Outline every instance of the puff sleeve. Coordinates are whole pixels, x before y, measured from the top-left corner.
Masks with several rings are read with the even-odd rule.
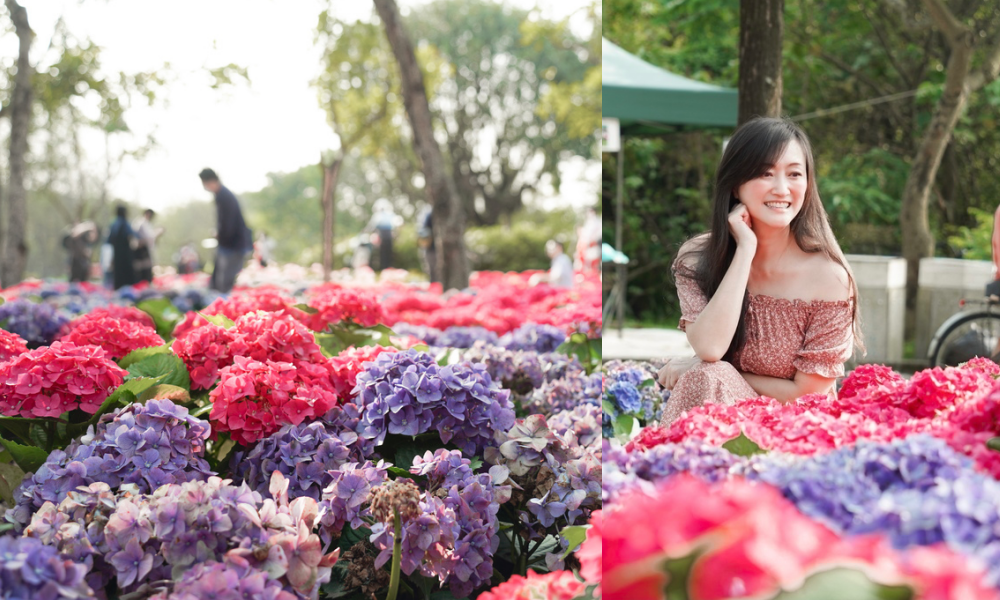
[[[707,305],[708,300],[694,279],[695,273],[691,268],[675,260],[672,267],[672,271],[675,281],[682,314],[678,326],[681,331],[686,331],[687,324],[694,322]]]
[[[854,344],[853,323],[853,300],[834,302],[821,302],[815,304],[807,324],[802,345],[793,362],[793,366],[799,371],[837,379],[845,374],[844,363],[852,356]]]

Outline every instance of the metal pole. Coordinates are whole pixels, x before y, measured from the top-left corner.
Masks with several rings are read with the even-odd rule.
[[[617,189],[615,242],[616,248],[619,252],[623,252],[623,209],[624,141],[624,136],[621,136],[617,160]],[[625,265],[618,264],[616,270],[616,282],[620,287],[621,292],[618,298],[618,330],[619,338],[623,338],[623,329],[627,280],[627,270]]]

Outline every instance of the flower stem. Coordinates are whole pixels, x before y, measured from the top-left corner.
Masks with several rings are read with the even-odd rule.
[[[400,579],[401,551],[401,519],[397,508],[393,508],[393,523],[394,529],[393,550],[389,588],[386,600],[396,600]]]

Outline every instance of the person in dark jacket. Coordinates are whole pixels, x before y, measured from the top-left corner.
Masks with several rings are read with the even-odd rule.
[[[204,189],[214,194],[217,212],[217,237],[218,243],[210,287],[223,293],[230,293],[246,258],[252,247],[252,235],[245,223],[238,200],[234,194],[222,184],[214,171],[206,168],[199,173]]]
[[[133,265],[134,259],[132,246],[136,239],[136,235],[127,219],[127,208],[123,205],[117,205],[116,210],[116,218],[111,224],[107,241],[113,249],[112,267],[113,271],[113,288],[117,289],[129,285],[133,285],[138,282]]]

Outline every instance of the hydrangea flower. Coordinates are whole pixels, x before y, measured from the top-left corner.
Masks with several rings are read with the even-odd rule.
[[[145,404],[135,403],[114,413],[103,416],[98,425],[79,441],[75,441],[65,450],[53,450],[38,471],[24,480],[15,494],[15,508],[7,513],[7,519],[23,526],[29,522],[32,513],[46,502],[58,504],[73,490],[97,482],[105,483],[114,488],[133,483],[137,492],[150,493],[162,485],[201,479],[213,474],[203,457],[205,443],[210,433],[207,422],[189,415],[187,409],[167,400],[152,399]]]
[[[220,384],[209,393],[213,406],[209,416],[216,432],[229,432],[236,442],[247,445],[272,434],[286,424],[298,424],[307,419],[316,419],[337,404],[337,397],[332,391],[307,379],[310,375],[302,366],[287,362],[258,361],[242,356],[235,356],[233,365],[223,368],[220,372]]]
[[[27,342],[29,348],[37,348],[43,345],[51,344],[56,338],[61,327],[70,320],[69,316],[47,303],[37,303],[22,299],[17,299],[0,305],[0,325],[6,330],[17,334]]]
[[[571,600],[584,592],[585,584],[577,580],[571,571],[559,571],[543,574],[536,573],[529,568],[526,577],[515,574],[507,581],[479,595],[477,600]]]
[[[289,480],[289,497],[307,496],[319,501],[322,495],[322,490],[330,485],[334,479],[328,472],[338,469],[348,462],[358,462],[364,459],[357,444],[359,435],[352,429],[337,430],[320,421],[295,425],[286,425],[272,435],[259,441],[247,452],[236,452],[231,460],[232,472],[252,488],[262,493],[267,492],[273,472],[279,471]]]
[[[333,383],[336,394],[347,402],[353,402],[355,398],[354,390],[357,383],[357,375],[364,370],[366,364],[372,361],[379,355],[386,352],[397,352],[396,348],[381,346],[361,346],[359,347],[349,347],[336,356],[330,359],[333,371]]]
[[[442,442],[455,444],[468,455],[478,454],[492,440],[494,432],[508,429],[514,423],[514,414],[507,390],[502,390],[492,380],[483,365],[463,363],[440,367],[428,353],[407,350],[403,352],[381,354],[357,378],[358,395],[357,403],[362,412],[358,434],[381,445],[387,434],[416,435],[433,430],[438,432]]]
[[[61,414],[78,408],[88,413],[95,413],[102,403],[122,382],[127,372],[116,365],[99,346],[87,345],[79,346],[71,342],[56,341],[50,346],[42,347],[22,353],[5,362],[0,363],[0,413],[7,416],[36,417],[57,417]]]
[[[371,491],[388,480],[387,468],[392,465],[379,461],[376,465],[369,461],[362,463],[346,463],[338,469],[329,471],[332,482],[324,489],[320,506],[322,513],[320,520],[324,542],[338,535],[344,526],[348,524],[355,529],[368,525],[364,519],[372,517],[369,506]]]
[[[227,555],[222,563],[213,561],[195,564],[181,575],[180,579],[174,583],[172,591],[164,591],[150,597],[149,600],[203,600],[209,598],[216,600],[245,600],[249,598],[256,600],[298,600],[298,596],[283,589],[281,582],[271,578],[268,573],[250,565],[249,561],[237,556]]]
[[[149,314],[133,306],[125,306],[114,304],[109,304],[93,308],[84,312],[83,316],[73,320],[63,326],[60,332],[60,337],[67,335],[78,325],[88,319],[101,318],[108,318],[131,321],[139,325],[155,329],[155,322]]]
[[[536,389],[543,385],[546,380],[540,355],[536,352],[504,349],[498,346],[492,346],[478,340],[472,347],[461,354],[461,359],[473,363],[482,363],[493,380],[499,382],[503,388],[511,391],[515,398],[525,399]]]
[[[71,324],[71,329],[59,340],[79,345],[92,344],[102,347],[112,359],[119,360],[130,352],[136,349],[164,345],[164,341],[156,333],[155,329],[131,320],[121,320],[105,316],[88,316],[77,318]]]
[[[564,436],[568,432],[572,432],[581,446],[590,446],[598,444],[602,436],[601,425],[598,421],[602,414],[602,408],[590,404],[582,404],[570,411],[566,410],[556,413],[546,420],[549,426],[558,436]]]
[[[340,287],[333,283],[312,288],[309,305],[318,311],[305,317],[304,321],[313,331],[323,331],[330,325],[346,321],[365,327],[370,327],[385,322],[386,318],[380,301],[374,293],[363,290]]]
[[[0,329],[0,363],[20,354],[27,352],[28,349],[25,340],[15,333]]]
[[[582,371],[568,373],[564,378],[548,381],[533,392],[529,403],[525,406],[525,410],[531,413],[540,413],[546,415],[550,415],[560,411],[574,409],[578,404],[587,403],[600,407],[603,393],[601,373],[596,372],[591,375],[587,375]]]
[[[87,567],[59,554],[55,547],[42,544],[38,539],[8,536],[0,536],[0,599],[7,600],[54,598],[76,598],[91,597],[95,594],[85,581]]]
[[[297,316],[302,314],[291,311],[289,307],[294,304],[294,300],[284,296],[275,290],[267,288],[241,289],[228,297],[221,297],[214,300],[200,312],[210,316],[222,315],[233,321],[238,320],[241,316],[258,311],[275,312],[282,312]],[[208,321],[200,314],[193,312],[188,312],[185,317],[174,329],[172,334],[174,338],[181,338],[195,328],[207,325]]]
[[[560,328],[550,325],[526,323],[500,337],[496,344],[509,350],[528,350],[538,352],[554,352],[567,338],[566,333]]]
[[[207,324],[193,329],[173,341],[172,348],[173,352],[183,360],[189,372],[192,389],[210,389],[218,379],[220,369],[232,364],[233,354],[229,347],[232,340],[228,330],[213,324]]]
[[[408,575],[419,569],[422,575],[438,579],[442,586],[448,586],[457,597],[465,597],[491,578],[493,570],[492,557],[499,544],[497,514],[500,502],[509,496],[509,490],[495,485],[491,474],[474,474],[470,467],[470,461],[454,450],[440,449],[415,458],[410,472],[427,478],[426,490],[411,501],[419,503],[418,508],[402,519],[402,553],[401,570]],[[372,527],[372,541],[380,551],[374,566],[381,567],[391,558],[394,535],[391,513],[375,511],[373,502],[373,516],[378,520]]]

